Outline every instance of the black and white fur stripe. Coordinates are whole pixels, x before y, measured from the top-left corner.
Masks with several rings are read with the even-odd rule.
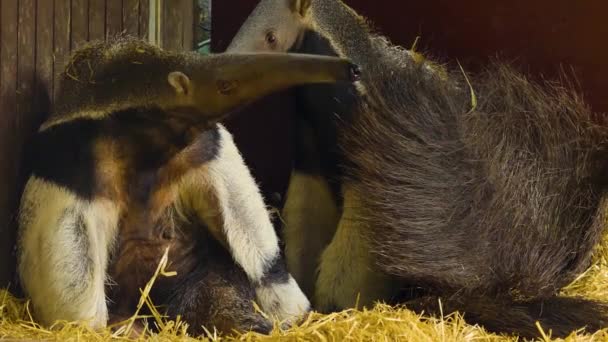
[[[117,237],[121,213],[117,204],[108,199],[95,197],[86,198],[79,194],[79,189],[71,188],[70,183],[31,175],[23,195],[20,215],[19,272],[26,293],[31,298],[37,318],[43,325],[50,325],[57,320],[78,321],[86,322],[93,328],[105,328],[108,318],[105,289],[108,258]],[[218,124],[217,154],[207,163],[186,175],[179,185],[180,200],[174,204],[180,210],[197,212],[199,218],[210,227],[213,222],[206,222],[209,218],[209,202],[205,195],[212,191],[216,196],[219,207],[214,210],[220,217],[221,227],[215,227],[236,261],[255,285],[259,304],[264,311],[282,320],[288,320],[309,310],[309,302],[293,279],[284,268],[276,267],[283,262],[279,249],[278,240],[272,225],[262,197],[229,132]]]
[[[219,143],[218,156],[200,169],[205,172],[194,172],[188,176],[180,186],[181,202],[192,207],[212,229],[213,220],[209,221],[208,203],[200,193],[211,190],[217,197],[221,219],[223,225],[219,230],[235,261],[242,267],[249,278],[257,287],[256,292],[262,309],[281,319],[293,318],[309,310],[310,305],[306,297],[286,269],[276,266],[283,263],[276,234],[261,194],[249,170],[245,164],[229,132],[219,124]]]
[[[32,176],[27,183],[23,196],[20,217],[19,262],[18,266],[21,283],[32,302],[37,319],[44,325],[52,325],[56,320],[85,321],[93,328],[105,327],[108,317],[104,287],[109,254],[117,233],[119,213],[115,204],[105,199],[86,200],[78,196],[72,191],[47,180]]]

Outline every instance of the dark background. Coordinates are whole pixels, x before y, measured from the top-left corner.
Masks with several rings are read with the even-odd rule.
[[[516,62],[534,74],[552,76],[560,68],[574,68],[590,104],[599,112],[608,112],[608,23],[605,19],[608,8],[606,0],[514,0],[506,1],[458,0],[385,0],[379,1],[351,0],[346,2],[373,21],[379,30],[401,45],[408,47],[420,36],[419,46],[438,56],[457,59],[470,69],[475,69],[490,57],[498,55]],[[14,217],[25,172],[20,166],[21,152],[24,140],[34,132],[53,97],[53,80],[65,55],[83,41],[123,31],[146,36],[147,0],[0,0],[0,286],[5,286],[13,278],[14,262],[11,257],[15,234]],[[284,192],[288,181],[291,162],[290,125],[294,109],[290,94],[286,92],[263,101],[228,121],[228,125],[270,204],[281,205],[272,194]],[[193,2],[189,0],[163,0],[164,12],[161,46],[173,49],[188,49],[192,48]],[[223,51],[240,25],[256,4],[257,0],[213,0],[212,5],[213,51]]]

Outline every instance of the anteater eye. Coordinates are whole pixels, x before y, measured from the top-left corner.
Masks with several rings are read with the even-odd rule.
[[[266,42],[271,45],[274,45],[276,43],[277,39],[276,35],[272,32],[268,32],[266,35]]]

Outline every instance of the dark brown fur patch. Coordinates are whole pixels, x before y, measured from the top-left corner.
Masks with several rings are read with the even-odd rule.
[[[272,328],[272,324],[253,309],[253,303],[256,299],[253,286],[242,269],[235,264],[227,250],[210,235],[206,227],[197,227],[178,223],[175,236],[170,239],[155,238],[143,240],[122,235],[118,252],[109,271],[117,285],[110,287],[109,297],[114,304],[110,311],[119,315],[127,315],[135,309],[138,301],[139,288],[143,288],[152,276],[165,249],[170,248],[168,270],[177,272],[176,276],[167,278],[159,277],[152,290],[151,299],[174,320],[179,315],[190,326],[189,333],[195,335],[204,334],[203,326],[212,331],[214,327],[221,333],[230,333],[234,330],[246,331],[253,330],[267,334]]]

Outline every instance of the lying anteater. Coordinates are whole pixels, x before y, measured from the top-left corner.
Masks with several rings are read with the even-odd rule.
[[[593,124],[589,108],[569,87],[552,82],[534,83],[503,64],[494,63],[469,81],[463,72],[450,73],[372,33],[364,19],[338,0],[262,0],[231,43],[228,52],[265,51],[288,51],[348,57],[364,69],[361,86],[347,85],[304,86],[296,93],[299,104],[296,163],[285,210],[288,269],[307,292],[314,288],[316,308],[322,310],[354,306],[359,292],[361,304],[394,299],[405,286],[420,288],[425,295],[408,303],[413,308],[437,311],[437,295],[442,297],[444,311],[462,310],[469,321],[481,323],[491,330],[536,336],[535,319],[561,337],[578,328],[598,329],[608,325],[608,305],[584,299],[557,297],[558,290],[589,266],[591,254],[602,234],[607,131]],[[314,272],[320,255],[318,279]]]
[[[46,326],[57,320],[88,320],[92,327],[105,327],[108,317],[105,286],[113,242],[118,239],[118,252],[108,275],[119,284],[113,300],[120,304],[139,298],[138,287],[144,285],[162,255],[163,246],[172,246],[171,263],[179,275],[168,283],[174,284],[191,281],[201,297],[177,298],[170,305],[176,314],[193,308],[191,300],[217,299],[234,316],[237,328],[244,328],[252,313],[243,311],[243,304],[252,298],[248,293],[237,294],[231,289],[200,289],[199,282],[213,278],[192,275],[201,274],[200,265],[214,265],[217,261],[200,261],[196,243],[197,229],[207,228],[227,249],[254,287],[257,299],[264,311],[281,319],[289,319],[309,310],[309,303],[294,280],[284,269],[277,239],[262,198],[230,135],[217,121],[226,114],[269,93],[299,84],[352,81],[354,66],[344,59],[279,54],[219,55],[205,57],[191,53],[169,53],[137,39],[123,38],[112,42],[92,44],[76,51],[62,78],[61,91],[55,112],[34,138],[30,160],[33,172],[25,188],[20,209],[19,274],[25,291],[31,298],[36,317]],[[216,276],[229,282],[240,277],[229,275],[235,265],[229,262],[225,273],[214,271]],[[214,317],[205,317],[203,312],[194,322],[214,322]],[[174,286],[158,290],[173,294]],[[236,284],[230,287],[238,290],[246,286]],[[164,298],[155,298],[157,304],[163,304]]]

